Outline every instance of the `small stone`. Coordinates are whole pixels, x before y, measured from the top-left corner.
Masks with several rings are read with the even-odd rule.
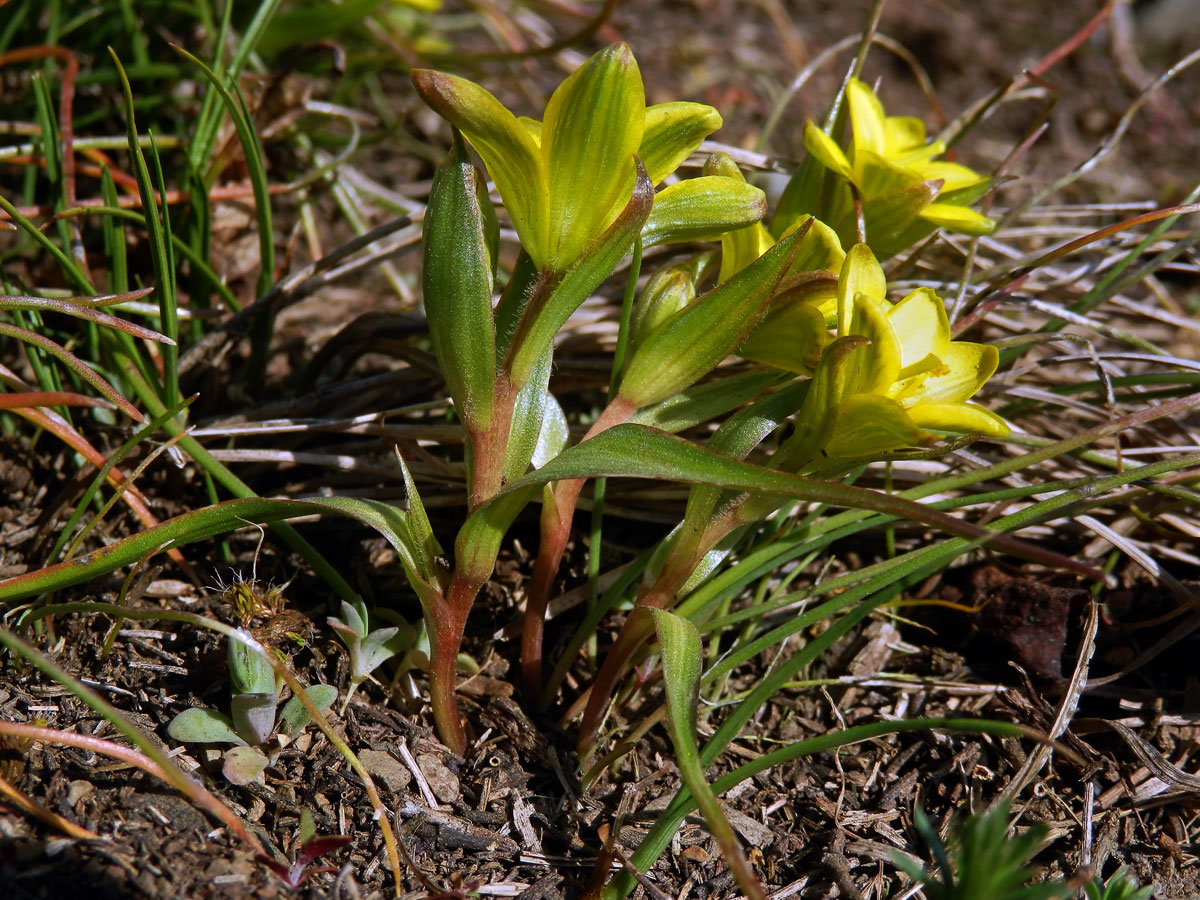
[[[428,753],[417,755],[416,760],[421,771],[434,795],[441,803],[452,803],[459,799],[461,793],[459,779],[445,764],[439,755]]]
[[[73,780],[68,784],[67,799],[68,806],[73,807],[82,800],[90,796],[95,790],[94,786],[91,782],[84,780]]]
[[[412,776],[409,770],[387,752],[369,749],[361,751],[358,755],[360,761],[373,779],[378,779],[386,789],[392,792],[397,792],[406,787],[412,781]]]

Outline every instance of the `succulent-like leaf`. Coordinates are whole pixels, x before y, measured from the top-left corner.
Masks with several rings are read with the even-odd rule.
[[[492,258],[481,204],[487,204],[486,191],[480,199],[475,170],[457,131],[448,156],[435,175],[424,225],[423,295],[431,339],[440,370],[459,414],[470,431],[477,432],[487,428],[491,420],[495,386],[495,337],[492,313]]]
[[[255,747],[242,746],[232,748],[225,753],[224,762],[222,771],[224,776],[230,783],[241,786],[260,779],[262,774],[270,763],[269,758],[261,751]]]
[[[269,692],[235,694],[231,701],[232,722],[236,731],[249,745],[260,745],[269,740],[275,730],[277,695],[273,690]]]
[[[276,688],[274,671],[270,663],[261,652],[251,647],[248,643],[231,637],[228,641],[228,666],[231,678],[232,692],[235,696],[241,694],[254,694],[274,692]]]
[[[300,731],[311,719],[311,715],[300,698],[293,696],[285,704],[279,716],[279,730],[282,734],[291,735]],[[306,688],[305,692],[319,711],[323,711],[331,706],[337,696],[337,690],[334,686],[326,684],[318,684]]]
[[[246,743],[235,731],[230,719],[216,710],[196,707],[187,709],[178,714],[168,725],[168,734],[175,740],[187,743],[225,743],[239,745]]]

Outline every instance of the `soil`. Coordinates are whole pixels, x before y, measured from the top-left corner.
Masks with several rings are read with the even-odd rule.
[[[332,722],[371,773],[411,863],[399,889],[408,898],[514,897],[537,900],[580,897],[630,853],[680,786],[670,740],[658,727],[594,784],[582,785],[572,734],[526,707],[512,685],[521,587],[528,576],[537,523],[522,520],[470,624],[466,649],[482,668],[459,687],[474,742],[460,758],[435,739],[418,675],[391,686],[368,681]],[[795,687],[776,696],[710,774],[714,776],[787,742],[893,716],[979,716],[1050,730],[1085,636],[1089,594],[1074,580],[1008,559],[977,557],[923,586],[919,596],[944,605],[870,618],[804,674],[827,687]],[[913,825],[913,809],[923,809],[942,833],[955,814],[996,800],[1038,744],[935,731],[880,739],[768,770],[722,797],[725,808],[771,898],[879,898],[903,894],[895,854],[927,858]],[[99,693],[219,795],[279,861],[295,857],[302,809],[311,812],[318,834],[349,837],[295,893],[315,898],[386,897],[395,893],[381,832],[361,782],[326,737],[312,727],[282,751],[259,786],[227,784],[213,753],[169,739],[166,724],[189,706],[227,707],[228,688],[221,640],[209,632],[167,621],[122,621],[92,614],[57,615],[33,638],[42,652]],[[1081,869],[1107,876],[1124,864],[1162,898],[1200,897],[1193,756],[1199,737],[1194,635],[1187,634],[1134,672],[1085,694],[1060,752],[1034,774],[1015,802],[1023,824],[1045,822],[1051,836],[1035,861],[1048,874],[1073,878]],[[278,897],[293,891],[224,828],[151,776],[95,754],[46,742],[0,745],[0,775],[31,800],[100,837],[73,839],[0,799],[0,898],[52,900],[85,888],[91,898]],[[826,45],[860,30],[871,5],[863,0],[638,0],[624,4],[595,45],[617,36],[632,43],[652,101],[683,97],[712,103],[725,112],[724,142],[754,148],[778,91]],[[412,309],[375,273],[289,308],[279,320],[279,344],[258,401],[214,383],[212,369],[198,366],[192,389],[210,388],[195,410],[200,425],[335,414],[344,418],[432,398],[437,389],[412,341]],[[185,548],[191,574],[161,558],[128,586],[117,575],[55,598],[184,609],[235,622],[228,594],[213,583],[240,577],[285,587],[287,630],[308,636],[303,648],[281,636],[279,645],[304,681],[346,684],[346,659],[323,622],[337,611],[330,590],[278,544],[247,528],[229,542]],[[889,5],[880,30],[910,48],[928,69],[944,109],[953,114],[1039,60],[1084,25],[1093,4],[923,2]],[[1106,26],[1045,76],[1058,93],[1046,136],[1016,161],[997,204],[1007,205],[1088,158],[1139,93],[1137,61],[1156,74],[1179,52],[1168,38],[1130,57]],[[297,496],[321,490],[398,498],[403,488],[390,465],[391,444],[404,450],[440,531],[450,534],[460,487],[447,467],[404,430],[324,439],[275,435],[237,445],[355,456],[356,469],[240,461],[237,472],[261,493]],[[1148,104],[1119,148],[1056,200],[1076,202],[1177,201],[1196,181],[1200,108],[1195,74],[1188,73]],[[13,435],[0,442],[0,577],[35,569],[89,480],[44,437],[35,454]],[[420,615],[388,545],[339,519],[301,526],[365,596],[413,621]],[[1122,590],[1108,594],[1090,676],[1119,673],[1180,621],[1132,632],[1111,623],[1174,612],[1178,600],[1144,577],[1122,571]],[[731,898],[741,896],[700,818],[691,818],[637,892],[645,898]],[[111,726],[48,677],[7,655],[0,670],[0,718],[113,738]],[[621,523],[604,562],[618,565],[661,534],[683,500],[682,491],[613,484],[608,507]],[[1040,105],[1031,101],[1003,109],[959,147],[961,160],[994,168],[1031,129]],[[796,159],[803,117],[819,117],[849,58],[817,71],[766,146],[778,161]],[[197,472],[155,465],[139,483],[160,519],[208,502]],[[880,50],[867,66],[890,110],[927,114],[908,67]],[[554,375],[582,409],[599,393],[585,328]],[[233,213],[216,231],[235,290],[252,290],[253,251]],[[388,159],[384,144],[368,150],[358,168],[397,189],[431,175],[428,161]],[[517,98],[562,77],[554,62],[522,63],[529,85],[507,82],[515,67],[484,63],[477,72]],[[661,702],[651,681],[614,711],[614,724],[635,722]],[[864,565],[885,553],[882,537],[842,548],[834,567]],[[1059,551],[1082,554],[1094,536],[1082,530],[1047,536]],[[736,674],[732,691],[753,685],[775,661],[764,656]],[[561,573],[564,591],[581,583],[582,539]],[[131,514],[107,518],[105,542],[139,529]],[[413,113],[405,128],[441,133],[427,115]],[[104,450],[124,440],[115,429],[89,435]],[[929,538],[920,528],[898,531],[902,548]],[[1095,723],[1114,720],[1136,732],[1134,741]],[[342,334],[347,308],[370,316]],[[1195,572],[1182,562],[1173,568],[1193,593]],[[403,279],[416,271],[412,254],[395,260]],[[322,237],[328,248],[349,237],[332,225]],[[231,369],[246,362],[237,347],[228,350]],[[797,584],[822,577],[816,565]],[[569,629],[554,622],[551,641]]]

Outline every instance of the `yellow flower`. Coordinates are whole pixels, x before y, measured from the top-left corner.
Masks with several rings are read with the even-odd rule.
[[[655,185],[675,170],[722,121],[715,108],[696,103],[672,102],[647,107],[640,71],[627,45],[618,42],[597,53],[555,90],[541,120],[516,117],[485,89],[463,78],[429,70],[413,70],[413,82],[423,99],[464,135],[486,165],[525,249],[539,270],[565,271],[606,231],[630,199],[635,184],[635,153]],[[734,228],[762,216],[761,193],[744,185],[735,201]],[[675,190],[688,225],[696,230],[695,192]],[[657,225],[658,240],[670,239]]]
[[[968,207],[990,187],[991,180],[962,165],[937,159],[947,149],[942,141],[927,141],[924,124],[917,118],[888,116],[875,93],[858,79],[850,79],[846,94],[851,130],[850,146],[846,152],[810,120],[804,128],[804,143],[810,154],[823,166],[855,188],[862,202],[868,244],[877,255],[885,258],[917,242],[937,227],[969,235],[983,235],[992,232],[995,222]],[[848,189],[838,190],[828,208],[803,209],[828,221],[847,244],[854,242],[854,201]],[[813,196],[791,201],[814,207]]]
[[[934,437],[925,430],[1002,437],[1009,435],[1009,427],[1001,417],[980,406],[967,402],[995,372],[999,356],[994,346],[951,340],[949,321],[942,301],[931,289],[917,288],[895,305],[886,300],[886,283],[882,269],[867,246],[859,243],[847,254],[840,278],[837,298],[838,338],[859,336],[870,342],[840,356],[840,395],[825,452],[830,458],[873,456],[901,448],[918,446]]]

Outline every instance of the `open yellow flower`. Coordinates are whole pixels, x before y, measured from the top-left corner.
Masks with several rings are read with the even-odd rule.
[[[597,53],[555,90],[541,120],[515,116],[484,88],[464,78],[429,70],[414,70],[412,76],[418,92],[431,107],[460,130],[484,162],[526,251],[540,270],[566,271],[614,221],[633,193],[636,154],[654,185],[675,170],[721,122],[721,116],[711,106],[683,101],[646,106],[641,74],[628,46],[619,42]],[[761,194],[744,185],[736,202],[740,214],[753,216],[736,220],[738,226],[762,216]]]
[[[927,141],[924,124],[917,118],[888,116],[875,93],[858,79],[850,79],[846,94],[851,130],[850,147],[845,151],[810,120],[804,128],[804,143],[813,159],[855,188],[862,202],[868,244],[879,257],[888,257],[918,241],[938,227],[971,236],[991,233],[995,222],[969,207],[991,186],[991,180],[962,165],[938,159],[947,149],[942,141]],[[854,210],[849,188],[837,190],[829,209],[805,210],[828,220],[847,245],[854,240]]]
[[[967,402],[995,372],[999,356],[994,346],[952,340],[948,318],[942,300],[930,289],[918,288],[894,305],[885,298],[886,284],[882,269],[867,246],[859,243],[847,254],[838,287],[838,337],[857,336],[870,341],[844,356],[839,400],[825,452],[835,458],[873,456],[901,448],[919,446],[934,437],[926,430],[1003,437],[1010,433],[1004,419],[980,406]]]

